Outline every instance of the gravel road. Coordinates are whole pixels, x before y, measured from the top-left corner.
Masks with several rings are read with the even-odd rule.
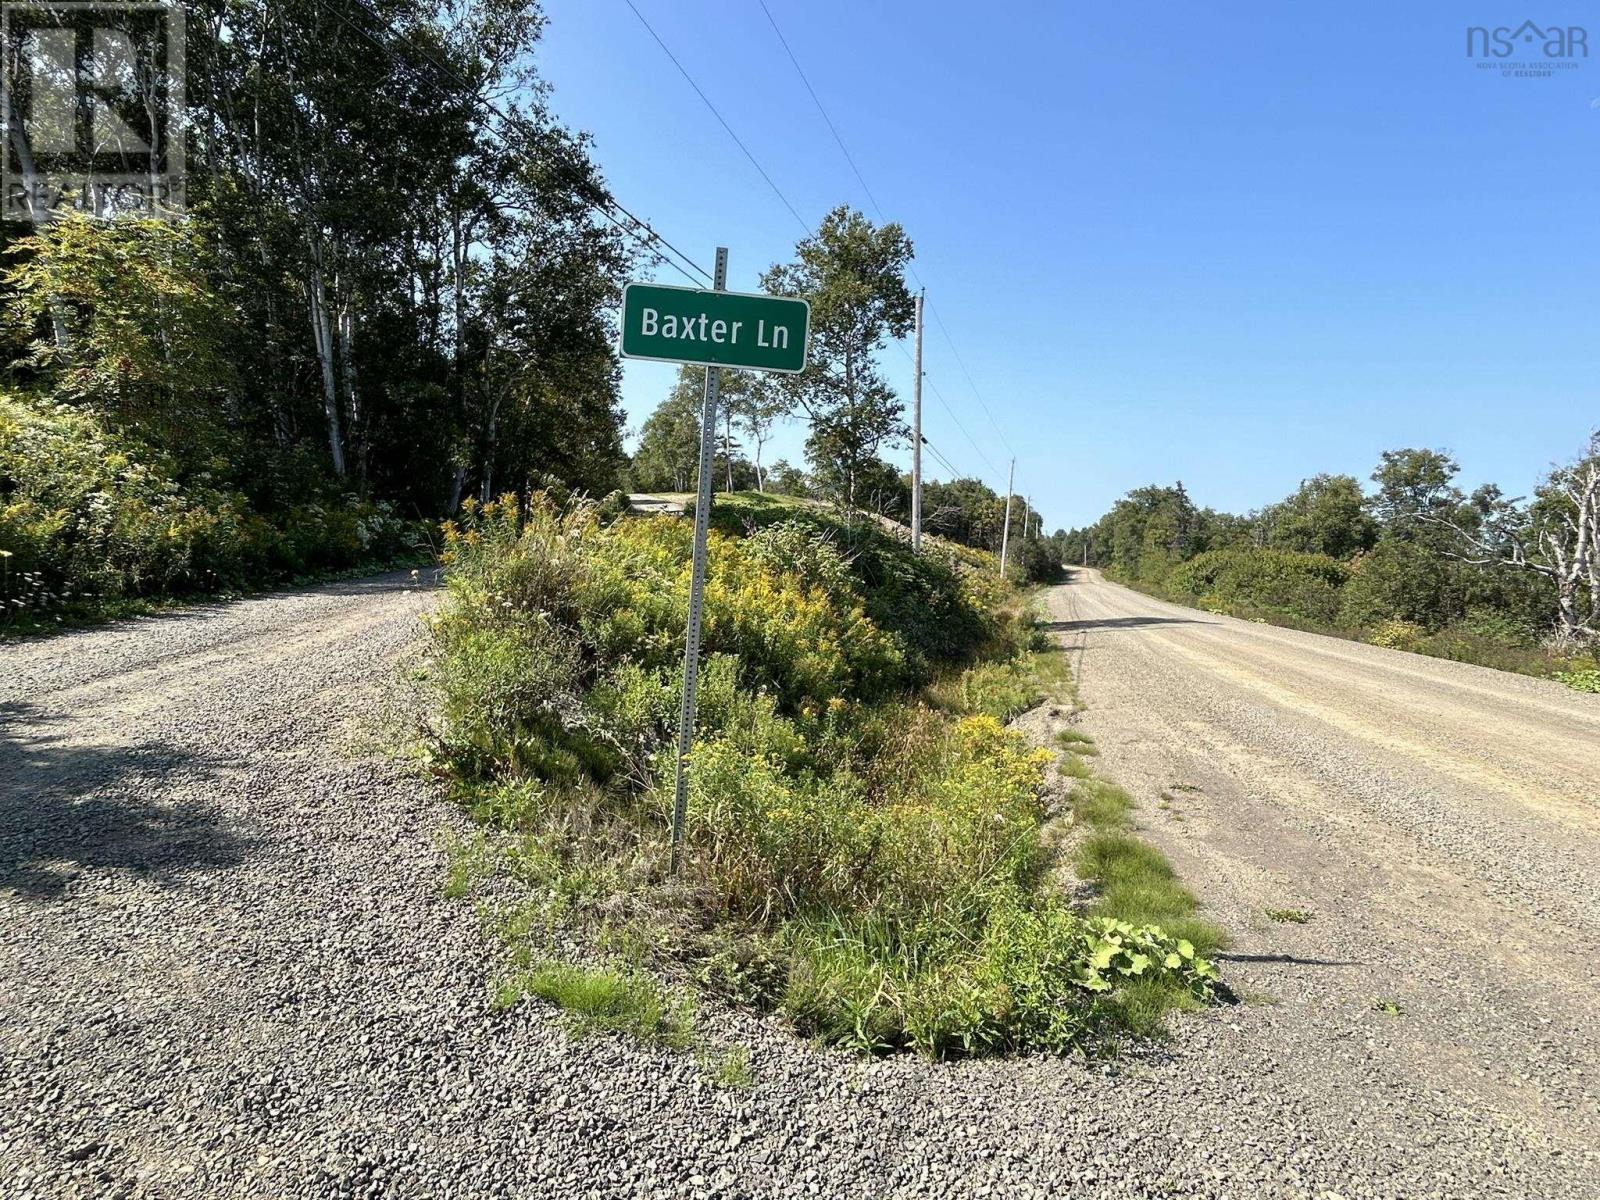
[[[1077,653],[1102,766],[1137,792],[1145,822],[1239,942],[1224,969],[1249,1002],[1180,1019],[1172,1041],[1101,1064],[1046,1058],[939,1066],[904,1057],[869,1063],[804,1045],[775,1024],[728,1012],[706,1017],[714,1041],[748,1046],[756,1084],[746,1092],[714,1088],[695,1059],[604,1037],[574,1044],[540,1005],[489,1013],[493,952],[469,903],[442,899],[443,842],[466,824],[429,786],[372,749],[431,597],[402,574],[187,611],[0,649],[0,1197],[370,1197],[795,1196],[1586,1197],[1600,1193],[1596,961],[1599,703],[1545,684],[1173,609],[1086,577],[1050,595],[1059,634]],[[1313,909],[1306,925],[1268,923],[1266,907]]]

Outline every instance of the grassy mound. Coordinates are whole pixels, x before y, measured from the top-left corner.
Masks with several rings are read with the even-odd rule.
[[[908,1046],[932,1055],[1082,1046],[1148,1020],[1149,990],[1205,1000],[1215,973],[1190,942],[1154,927],[1073,912],[1045,880],[1050,857],[1041,837],[1050,752],[1032,749],[1000,721],[1038,698],[1040,668],[1018,598],[996,579],[992,558],[935,544],[917,558],[892,529],[769,498],[717,498],[705,607],[705,654],[689,782],[687,866],[681,881],[665,876],[691,537],[690,522],[661,517],[602,522],[595,508],[500,503],[473,510],[446,534],[448,595],[433,623],[437,709],[432,754],[463,800],[494,834],[467,856],[483,869],[503,869],[523,885],[519,900],[496,918],[526,981],[509,993],[571,998],[601,1028],[643,1008],[651,1029],[662,1011],[641,972],[682,979],[739,1003],[779,1009],[822,1039],[872,1052]],[[588,976],[551,962],[552,934],[571,935],[603,964]]]

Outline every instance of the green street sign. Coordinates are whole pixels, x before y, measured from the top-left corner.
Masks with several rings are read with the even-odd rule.
[[[804,370],[809,329],[809,302],[800,299],[629,282],[624,289],[620,353],[623,357],[682,363],[793,373]]]

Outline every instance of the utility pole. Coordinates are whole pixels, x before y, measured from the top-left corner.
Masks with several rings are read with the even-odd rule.
[[[707,569],[708,520],[712,501],[712,478],[721,371],[715,366],[707,366],[703,395],[690,594],[674,800],[671,824],[671,872],[675,877],[680,871],[687,796],[686,763],[693,741],[704,588]],[[718,246],[715,257],[713,291],[726,291],[727,248]]]
[[[919,290],[915,304],[915,331],[912,480],[911,517],[913,553],[920,554],[922,527],[922,434],[921,429],[923,369],[922,365],[924,290]]]
[[[1008,479],[1008,488],[1005,501],[1004,520],[1000,565],[1000,572],[1004,579],[1007,555],[1011,512],[1012,491],[1014,484],[1014,477],[1015,459],[1011,458]]]

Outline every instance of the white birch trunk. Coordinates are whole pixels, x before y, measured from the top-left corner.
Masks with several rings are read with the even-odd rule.
[[[354,355],[353,298],[347,296],[342,304],[338,320],[339,355],[349,420],[349,435],[357,461],[358,478],[364,474],[365,442],[362,413],[357,386],[357,376]]]
[[[319,239],[314,234],[311,240],[313,261],[309,294],[310,313],[315,345],[320,367],[332,465],[336,477],[343,478],[346,472],[344,450],[333,361],[332,332],[330,326],[322,264],[322,251]]]

